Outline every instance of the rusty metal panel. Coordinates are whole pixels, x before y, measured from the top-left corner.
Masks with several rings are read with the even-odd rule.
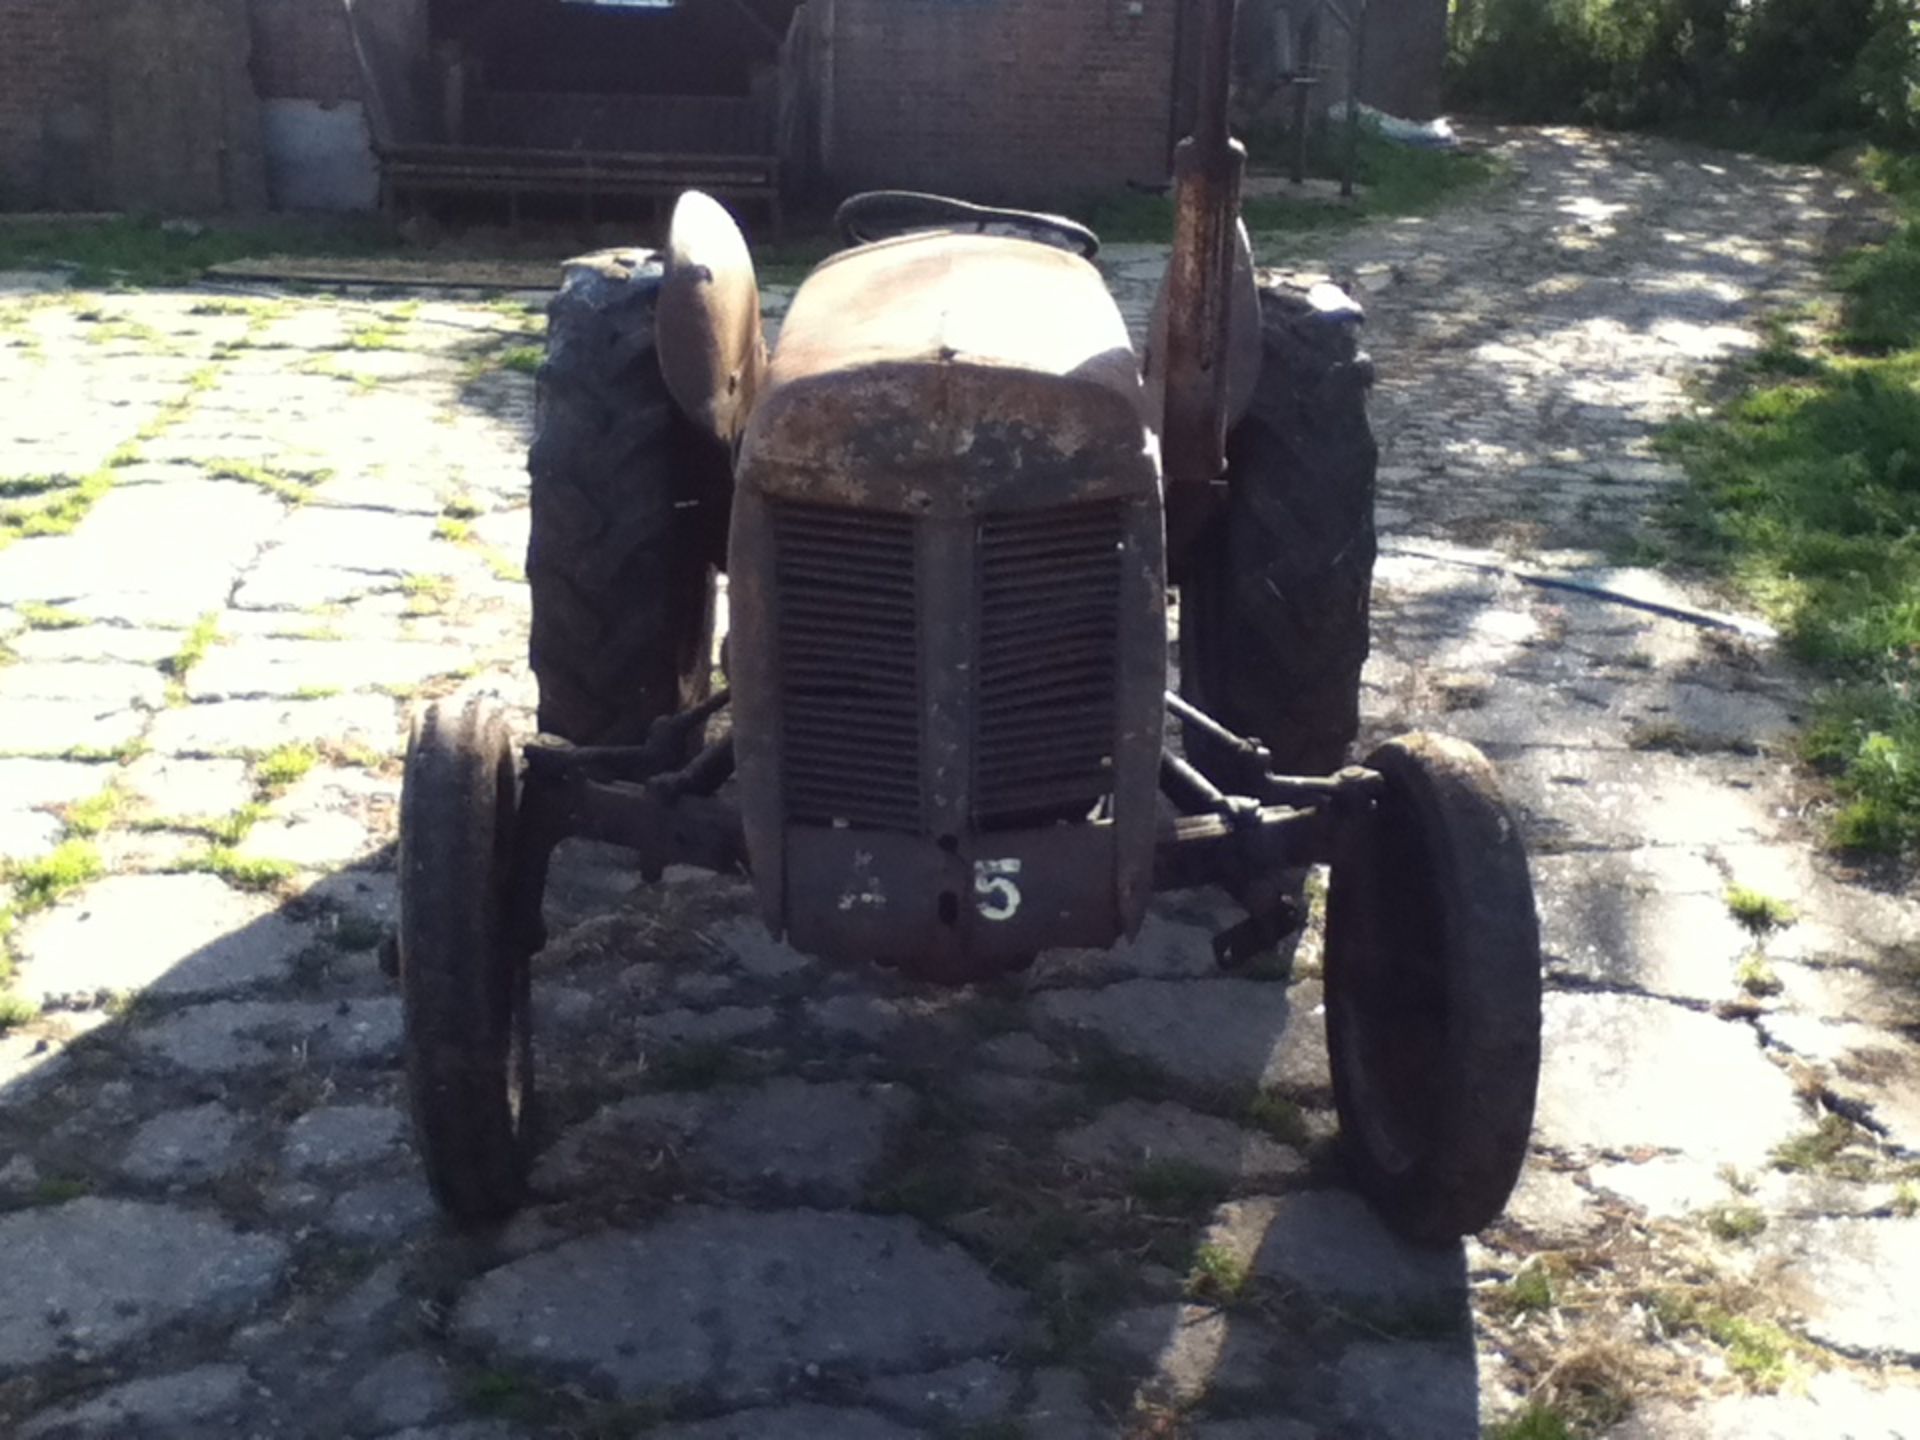
[[[982,980],[1025,965],[1046,947],[1106,947],[1121,933],[1112,902],[1115,836],[1109,824],[1003,832],[960,840],[952,849],[883,832],[803,829],[788,834],[786,848],[793,892],[808,899],[789,915],[786,938],[799,950],[840,961],[891,964],[916,977],[954,984]]]
[[[1145,397],[1126,328],[1096,269],[1078,257],[1034,242],[991,236],[910,236],[860,248],[821,266],[796,295],[742,446],[742,471],[764,474],[766,488],[841,503],[934,511],[950,497],[926,492],[924,476],[935,471],[960,490],[948,514],[1008,503],[1049,504],[1080,498],[1089,482],[1127,494],[1152,483],[1153,458],[1142,419]],[[985,495],[1016,476],[1031,494],[1023,499]]]
[[[732,538],[732,676],[744,824],[764,913],[803,950],[904,964],[933,978],[970,979],[1020,963],[1048,945],[1102,945],[1137,925],[1150,889],[1165,672],[1164,547],[1158,465],[1126,332],[1096,273],[1076,257],[1029,242],[974,236],[920,237],[865,247],[811,280],[790,312],[742,447]]]

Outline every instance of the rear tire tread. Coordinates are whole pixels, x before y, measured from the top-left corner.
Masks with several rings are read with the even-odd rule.
[[[1280,774],[1324,774],[1340,767],[1357,732],[1360,674],[1368,653],[1371,580],[1376,549],[1373,508],[1377,454],[1365,407],[1374,372],[1349,320],[1329,318],[1296,288],[1262,286],[1263,361],[1248,412],[1228,436],[1229,500],[1183,567],[1180,628],[1182,689],[1187,698],[1234,731],[1265,743]],[[1219,781],[1227,777],[1202,736],[1188,735],[1188,756]]]
[[[653,311],[661,277],[658,262],[573,264],[549,308],[548,351],[538,377],[534,439],[529,454],[532,515],[526,567],[532,600],[530,662],[539,685],[539,728],[579,744],[639,744],[653,719],[704,697],[710,685],[713,607],[711,572],[723,550],[731,471],[723,447],[679,415],[668,396],[654,341]]]

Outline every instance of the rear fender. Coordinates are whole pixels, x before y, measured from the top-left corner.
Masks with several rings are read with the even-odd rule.
[[[732,448],[744,428],[766,367],[767,352],[761,326],[760,299],[751,256],[738,226],[718,202],[699,191],[686,191],[676,204],[668,237],[664,277],[656,307],[656,334],[662,374],[671,397],[684,415]]]

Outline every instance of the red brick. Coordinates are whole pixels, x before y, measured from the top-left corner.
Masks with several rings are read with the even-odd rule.
[[[836,181],[849,188],[886,185],[945,189],[980,198],[1058,203],[1134,181],[1164,181],[1169,150],[1176,0],[834,0],[833,85],[827,164]]]

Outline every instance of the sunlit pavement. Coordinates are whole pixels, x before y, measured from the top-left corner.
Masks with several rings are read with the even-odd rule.
[[[1534,131],[1498,141],[1515,174],[1442,216],[1390,223],[1279,258],[1347,282],[1368,308],[1383,493],[1366,738],[1427,726],[1476,740],[1495,758],[1531,843],[1552,988],[1535,1157],[1505,1221],[1452,1252],[1402,1247],[1340,1185],[1321,1032],[1316,931],[1282,964],[1221,978],[1208,945],[1225,906],[1206,893],[1168,897],[1132,945],[1047,958],[1017,986],[960,995],[824,967],[765,938],[738,884],[679,875],[643,894],[610,853],[567,856],[552,904],[564,931],[537,964],[546,1138],[532,1207],[497,1235],[458,1239],[439,1228],[406,1142],[397,999],[374,958],[394,905],[391,851],[405,710],[423,696],[489,689],[525,707],[525,474],[538,298],[199,290],[83,294],[12,276],[0,295],[0,502],[65,500],[84,519],[0,552],[0,852],[63,892],[16,925],[17,991],[44,1009],[0,1042],[0,1432],[29,1436],[578,1436],[856,1440],[926,1437],[1469,1437],[1531,1396],[1634,1437],[1920,1435],[1919,1023],[1913,899],[1856,882],[1820,855],[1786,742],[1807,690],[1758,631],[1673,617],[1731,605],[1666,575],[1616,565],[1679,476],[1650,441],[1714,366],[1755,348],[1758,316],[1815,294],[1823,233],[1846,202],[1831,177],[1648,142]],[[1152,247],[1115,247],[1108,273],[1137,328],[1160,272]],[[1753,933],[1728,911],[1730,884],[1786,901],[1793,923]]]

